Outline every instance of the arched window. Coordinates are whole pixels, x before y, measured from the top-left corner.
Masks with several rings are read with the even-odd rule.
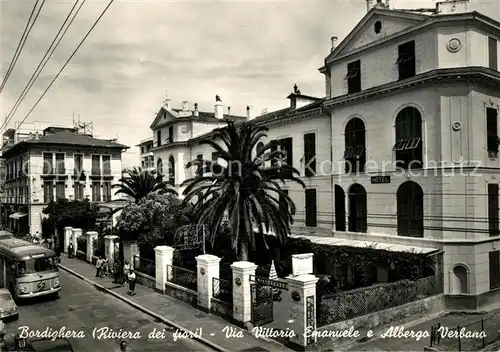
[[[256,153],[257,155],[261,152],[264,147],[264,143],[263,142],[259,142],[256,147]]]
[[[158,175],[161,180],[163,180],[163,165],[162,160],[160,157],[157,161],[157,168],[156,170]]]
[[[345,193],[341,186],[335,185],[334,191],[335,193],[335,227],[336,231],[346,231],[346,219],[345,214],[346,216],[345,199]]]
[[[349,198],[349,212],[348,227],[348,231],[353,232],[367,233],[367,195],[366,191],[363,186],[359,184],[355,184],[350,187],[348,194]]]
[[[169,183],[173,185],[175,185],[175,160],[173,156],[170,156],[169,159]]]
[[[397,196],[397,223],[398,235],[402,236],[419,237],[424,237],[424,229],[423,192],[422,188],[416,183],[412,181],[407,181],[398,187]]]
[[[345,151],[344,155],[345,163],[345,173],[358,172],[364,172],[366,160],[366,143],[365,134],[366,134],[364,122],[358,118],[353,118],[347,123],[345,130]]]
[[[458,264],[453,267],[453,271],[451,279],[451,290],[450,290],[452,294],[469,294],[468,281],[468,270],[463,264]]]
[[[423,152],[422,129],[422,118],[420,113],[415,107],[407,107],[398,113],[395,123],[395,138],[396,142],[393,148],[395,152],[396,161],[396,165],[398,168],[409,169],[421,168],[423,164]]]

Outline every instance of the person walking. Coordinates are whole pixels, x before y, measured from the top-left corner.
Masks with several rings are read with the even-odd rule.
[[[96,262],[96,277],[101,277],[101,272],[103,263],[103,259],[100,257],[99,256]]]
[[[128,275],[131,268],[129,262],[127,261],[126,260],[123,269],[123,273],[122,286],[124,286],[127,281],[128,283]]]
[[[70,241],[70,244],[68,246],[68,258],[73,258],[74,256],[74,248],[72,243]]]
[[[119,352],[125,352],[129,351],[128,346],[126,342],[127,341],[121,341],[120,344],[120,348],[116,351]]]
[[[132,296],[136,295],[135,291],[135,287],[136,275],[134,271],[135,270],[130,269],[128,275],[129,289],[128,294]]]

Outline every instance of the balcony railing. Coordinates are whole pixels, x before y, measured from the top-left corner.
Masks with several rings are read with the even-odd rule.
[[[103,171],[103,175],[111,175],[111,168],[104,168]]]
[[[92,176],[98,176],[102,175],[101,170],[102,169],[92,168],[91,173]]]
[[[6,196],[0,198],[2,203],[28,203],[29,197],[27,196]]]

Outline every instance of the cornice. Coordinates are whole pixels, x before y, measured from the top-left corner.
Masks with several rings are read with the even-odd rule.
[[[154,152],[165,149],[168,149],[181,146],[188,146],[189,141],[179,141],[177,142],[173,142],[165,144],[163,144],[159,146],[151,148],[150,151]]]
[[[396,81],[362,91],[354,94],[344,95],[326,100],[322,106],[329,111],[335,106],[355,103],[362,100],[366,100],[377,96],[389,94],[393,92],[412,88],[419,85],[427,85],[432,83],[439,84],[450,82],[454,83],[466,81],[468,83],[479,83],[493,86],[500,89],[500,72],[488,68],[480,67],[466,67],[468,68],[441,69],[433,70],[402,81]]]

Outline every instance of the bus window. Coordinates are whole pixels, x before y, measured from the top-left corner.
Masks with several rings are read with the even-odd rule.
[[[42,258],[32,259],[20,262],[18,262],[18,272],[20,275],[36,273],[52,270],[55,270],[57,267],[56,259],[52,257],[47,258]]]

